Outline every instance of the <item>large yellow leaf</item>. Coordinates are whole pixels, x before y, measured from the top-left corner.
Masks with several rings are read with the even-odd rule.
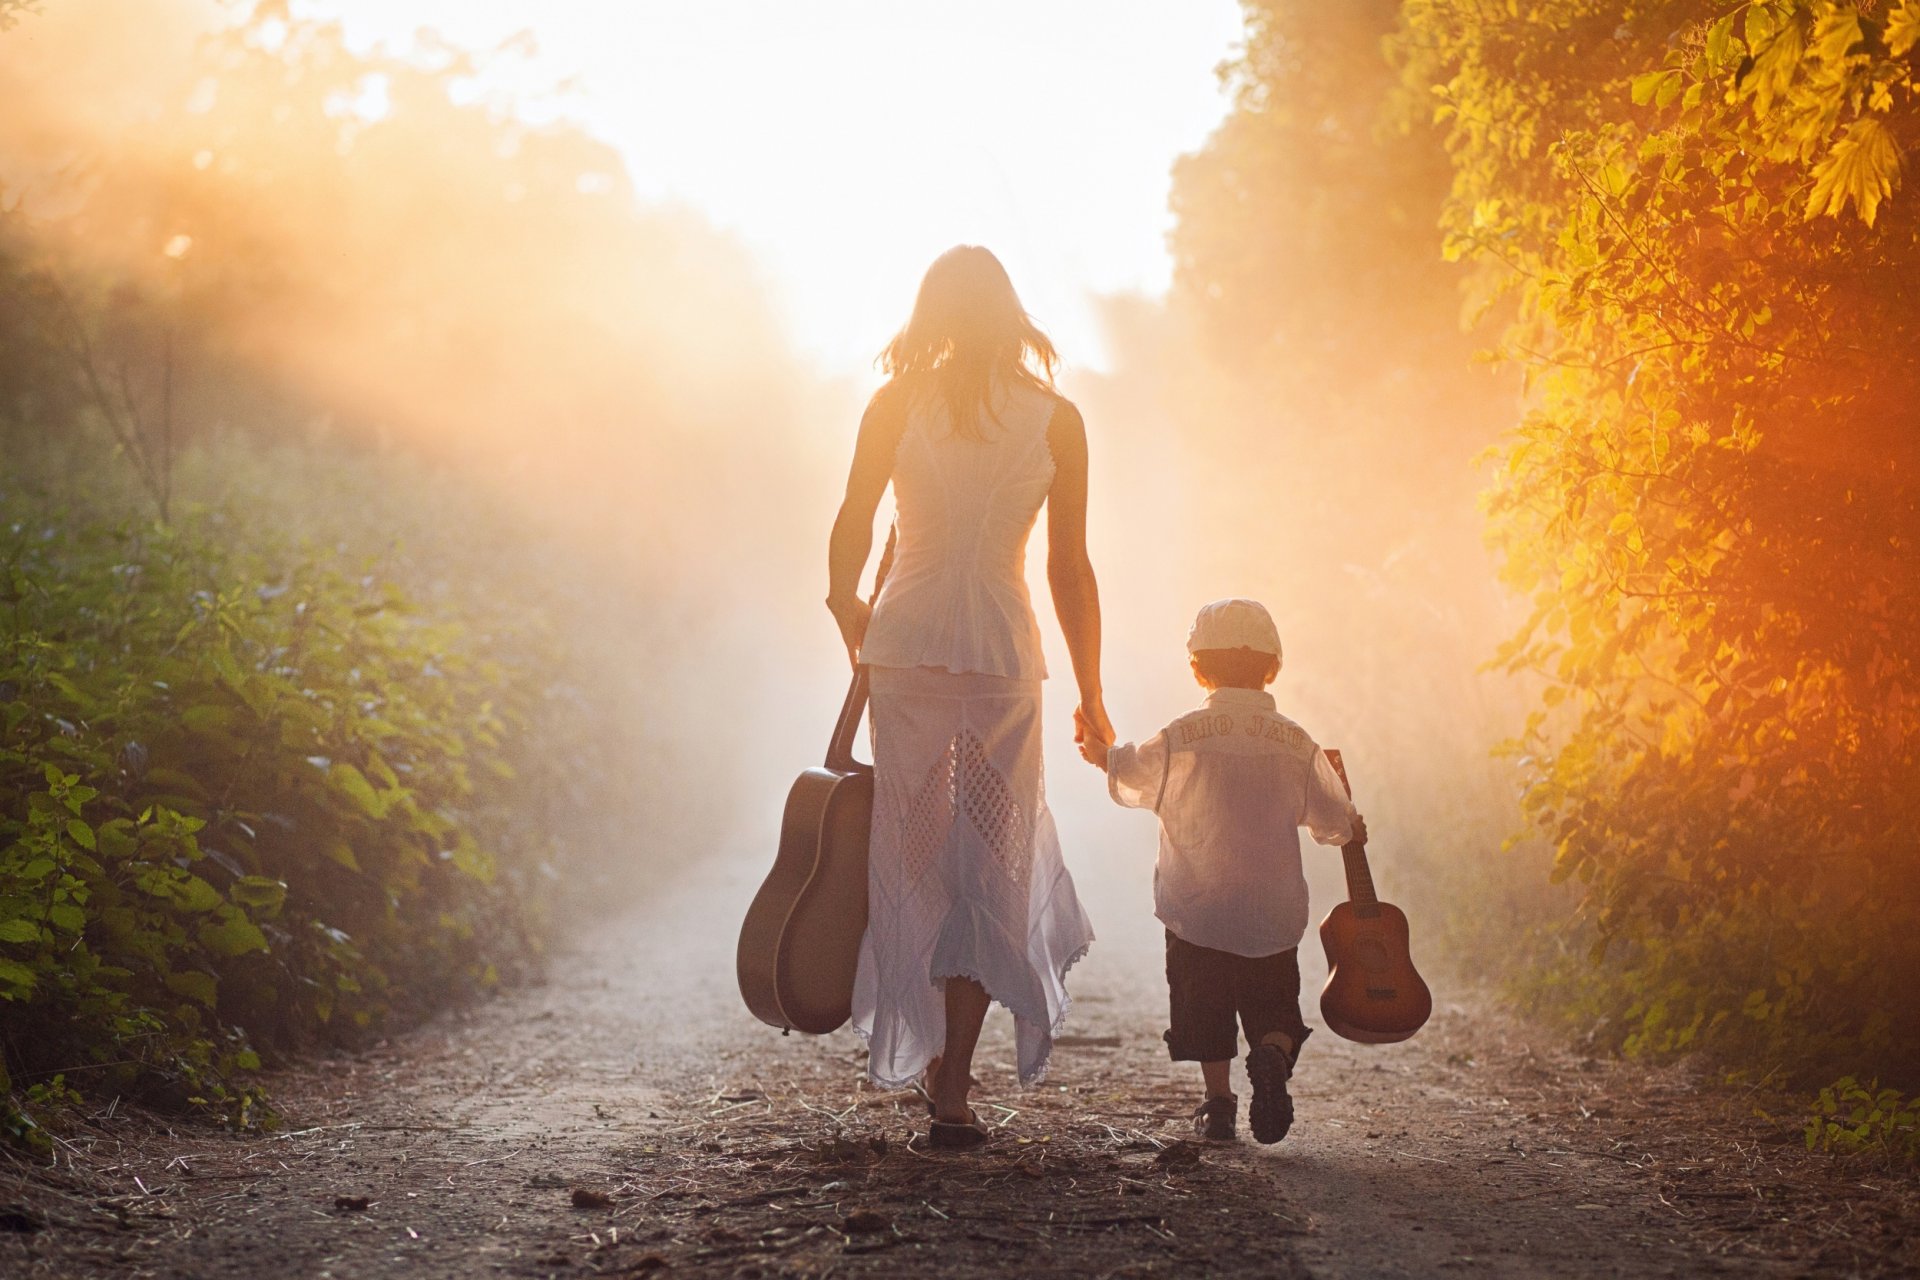
[[[1814,169],[1815,183],[1803,216],[1808,221],[1822,212],[1836,217],[1850,200],[1854,202],[1863,221],[1870,226],[1874,223],[1879,203],[1890,196],[1900,176],[1899,152],[1890,134],[1877,119],[1867,118],[1855,121]]]
[[[1741,90],[1755,94],[1757,113],[1763,116],[1769,112],[1776,97],[1785,94],[1797,71],[1804,51],[1803,37],[1797,25],[1788,20],[1755,57],[1753,65],[1741,83]]]
[[[1905,0],[1898,7],[1888,14],[1885,30],[1885,39],[1891,53],[1897,57],[1905,56],[1920,40],[1920,0]]]

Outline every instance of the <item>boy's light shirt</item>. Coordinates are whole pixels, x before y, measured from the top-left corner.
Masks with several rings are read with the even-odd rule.
[[[1225,688],[1210,693],[1203,708],[1181,717],[1142,744],[1115,744],[1107,756],[1110,793],[1120,804],[1154,810],[1160,819],[1160,843],[1155,875],[1156,914],[1175,935],[1192,944],[1251,957],[1266,956],[1298,946],[1308,924],[1308,898],[1297,828],[1305,825],[1320,844],[1341,845],[1351,840],[1353,807],[1324,753],[1297,724],[1277,712],[1272,695],[1260,690]]]

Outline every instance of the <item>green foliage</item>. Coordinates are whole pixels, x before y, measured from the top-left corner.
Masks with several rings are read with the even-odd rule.
[[[724,669],[771,688],[763,636],[714,592],[711,565],[727,563],[733,597],[777,596],[798,561],[764,534],[801,508],[793,479],[826,466],[807,431],[768,431],[764,406],[778,400],[803,420],[841,398],[797,370],[746,252],[690,214],[642,205],[614,148],[564,120],[539,123],[462,90],[495,54],[355,52],[340,25],[267,4],[229,15],[196,0],[157,0],[111,32],[57,5],[0,43],[0,149],[22,185],[0,193],[0,1055],[0,1126],[34,1143],[33,1091],[58,1074],[91,1099],[132,1089],[151,1101],[248,1114],[247,1074],[259,1055],[382,1033],[450,997],[504,979],[533,947],[547,887],[567,880],[583,900],[632,884],[635,845],[664,862],[738,821],[721,786],[685,787],[781,750],[766,734],[665,742],[653,727],[697,712],[712,695],[674,672]],[[0,0],[0,22],[32,7]]]
[[[1892,1088],[1878,1088],[1876,1083],[1862,1084],[1850,1075],[1819,1091],[1805,1133],[1806,1147],[1847,1153],[1871,1153],[1909,1162],[1920,1161],[1920,1098],[1911,1098]]]
[[[534,629],[499,610],[421,609],[400,585],[324,551],[287,544],[229,512],[200,511],[173,528],[119,523],[16,494],[0,494],[0,1036],[15,1089],[58,1076],[94,1096],[129,1090],[158,1105],[209,1108],[244,1123],[259,1097],[239,1080],[268,1051],[356,1041],[455,993],[489,987],[528,954],[528,915],[546,845],[505,814],[524,800],[515,781],[523,769],[543,786],[551,775],[537,729],[552,657]]]
[[[1920,4],[1668,3],[1574,0],[1491,5],[1463,0],[1408,0],[1395,48],[1414,109],[1443,123],[1455,178],[1444,216],[1448,254],[1478,265],[1475,307],[1505,324],[1501,352],[1529,374],[1527,416],[1498,457],[1502,476],[1487,502],[1508,581],[1533,601],[1532,619],[1499,655],[1507,669],[1538,674],[1549,686],[1511,754],[1527,772],[1526,813],[1556,845],[1555,875],[1582,885],[1606,1024],[1619,1044],[1643,1052],[1712,1047],[1753,1072],[1784,1068],[1804,1080],[1852,1067],[1912,1081],[1920,1055],[1920,841],[1920,708],[1911,639],[1920,625],[1912,549],[1920,528],[1912,407],[1920,393],[1920,218],[1902,188],[1902,160],[1920,141],[1914,48]]]

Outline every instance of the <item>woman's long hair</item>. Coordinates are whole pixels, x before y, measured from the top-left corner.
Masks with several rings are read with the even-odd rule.
[[[910,379],[938,390],[947,404],[953,431],[965,437],[982,439],[981,420],[993,417],[992,393],[995,379],[1051,390],[1058,356],[1052,343],[1025,311],[1004,267],[994,254],[980,246],[962,245],[945,252],[931,266],[922,280],[911,316],[879,356],[880,368],[896,379]]]

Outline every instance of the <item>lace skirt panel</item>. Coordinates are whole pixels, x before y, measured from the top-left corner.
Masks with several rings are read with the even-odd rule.
[[[869,1042],[869,1075],[881,1087],[902,1087],[917,1077],[945,1043],[943,980],[956,976],[974,978],[1015,1017],[1018,1070],[1023,1083],[1040,1079],[1069,1005],[1064,973],[1085,951],[1093,936],[1063,862],[1054,825],[1045,803],[1041,756],[1041,682],[929,668],[874,668],[871,674],[871,715],[876,781],[869,878],[869,921],[859,960],[853,1003],[853,1026]]]

